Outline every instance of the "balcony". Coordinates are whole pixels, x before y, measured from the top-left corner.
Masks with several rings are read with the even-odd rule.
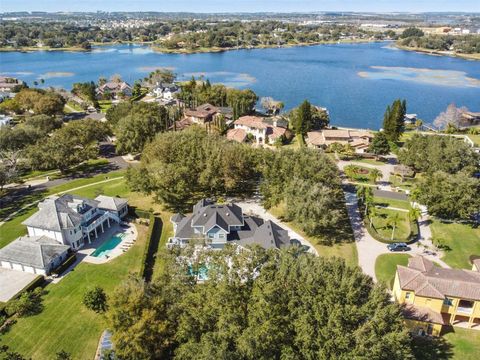
[[[458,306],[457,309],[457,313],[468,314],[468,315],[472,314],[473,310],[473,307],[464,307]]]

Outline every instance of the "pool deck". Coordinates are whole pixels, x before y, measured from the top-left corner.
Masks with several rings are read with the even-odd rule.
[[[138,235],[135,225],[132,223],[122,223],[128,225],[128,227],[123,227],[116,225],[102,233],[100,237],[90,244],[86,244],[83,248],[78,251],[78,254],[83,254],[84,256],[83,261],[88,263],[97,264],[101,264],[106,263],[115,258],[123,254],[135,241]],[[121,242],[113,249],[109,253],[107,257],[97,257],[91,256],[91,254],[113,236],[124,234]]]

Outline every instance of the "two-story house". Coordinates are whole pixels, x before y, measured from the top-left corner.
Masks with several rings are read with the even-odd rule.
[[[105,227],[110,227],[112,221],[119,223],[123,217],[127,214],[128,210],[127,200],[100,195],[94,200],[73,195],[65,194],[59,197],[57,196],[50,197],[38,204],[39,211],[34,214],[22,223],[27,226],[28,235],[32,237],[40,236],[44,236],[55,240],[59,243],[70,246],[74,250],[83,247],[86,241],[91,242],[93,238],[98,238],[99,231],[103,232]]]
[[[424,257],[418,256],[409,259],[407,268],[398,264],[393,289],[393,294],[397,302],[405,305],[404,310],[407,326],[412,329],[413,333],[439,336],[444,326],[450,325],[455,326],[461,324],[470,328],[480,326],[480,272],[460,269],[446,269],[438,267]]]
[[[184,246],[193,241],[199,241],[206,244],[215,249],[221,249],[228,243],[234,243],[243,247],[251,245],[257,244],[265,248],[279,248],[291,245],[292,241],[289,236],[287,231],[283,229],[272,221],[265,221],[258,217],[245,215],[240,207],[234,203],[226,204],[215,204],[214,202],[203,199],[194,206],[192,214],[186,216],[182,214],[176,214],[170,219],[173,224],[174,235],[168,242],[167,246]]]
[[[284,124],[280,118],[264,118],[257,116],[243,116],[234,121],[234,129],[229,130],[227,133],[227,138],[231,140],[242,142],[246,140],[248,135],[252,136],[257,145],[265,145],[263,144],[272,145],[278,139],[286,136],[287,132],[286,124]]]

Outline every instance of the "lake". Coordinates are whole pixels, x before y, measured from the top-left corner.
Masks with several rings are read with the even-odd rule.
[[[480,62],[448,57],[432,56],[392,48],[389,43],[343,44],[267,49],[238,50],[219,53],[185,54],[163,54],[152,51],[149,47],[138,45],[119,45],[98,47],[90,52],[0,52],[0,74],[19,77],[32,86],[33,81],[43,78],[46,86],[59,86],[70,89],[74,82],[95,81],[101,76],[121,75],[123,79],[132,84],[136,79],[145,77],[149,72],[160,67],[170,68],[182,79],[203,75],[212,82],[222,82],[229,86],[240,88],[251,88],[260,96],[270,96],[285,103],[288,110],[306,99],[317,105],[329,108],[333,125],[378,129],[381,125],[386,106],[397,98],[407,99],[408,113],[416,113],[426,122],[430,122],[452,102],[459,106],[465,106],[474,111],[480,111]]]

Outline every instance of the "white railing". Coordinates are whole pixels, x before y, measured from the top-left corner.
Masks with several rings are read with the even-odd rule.
[[[460,312],[466,314],[472,314],[473,310],[473,307],[459,307],[461,306],[457,307],[457,312]]]

